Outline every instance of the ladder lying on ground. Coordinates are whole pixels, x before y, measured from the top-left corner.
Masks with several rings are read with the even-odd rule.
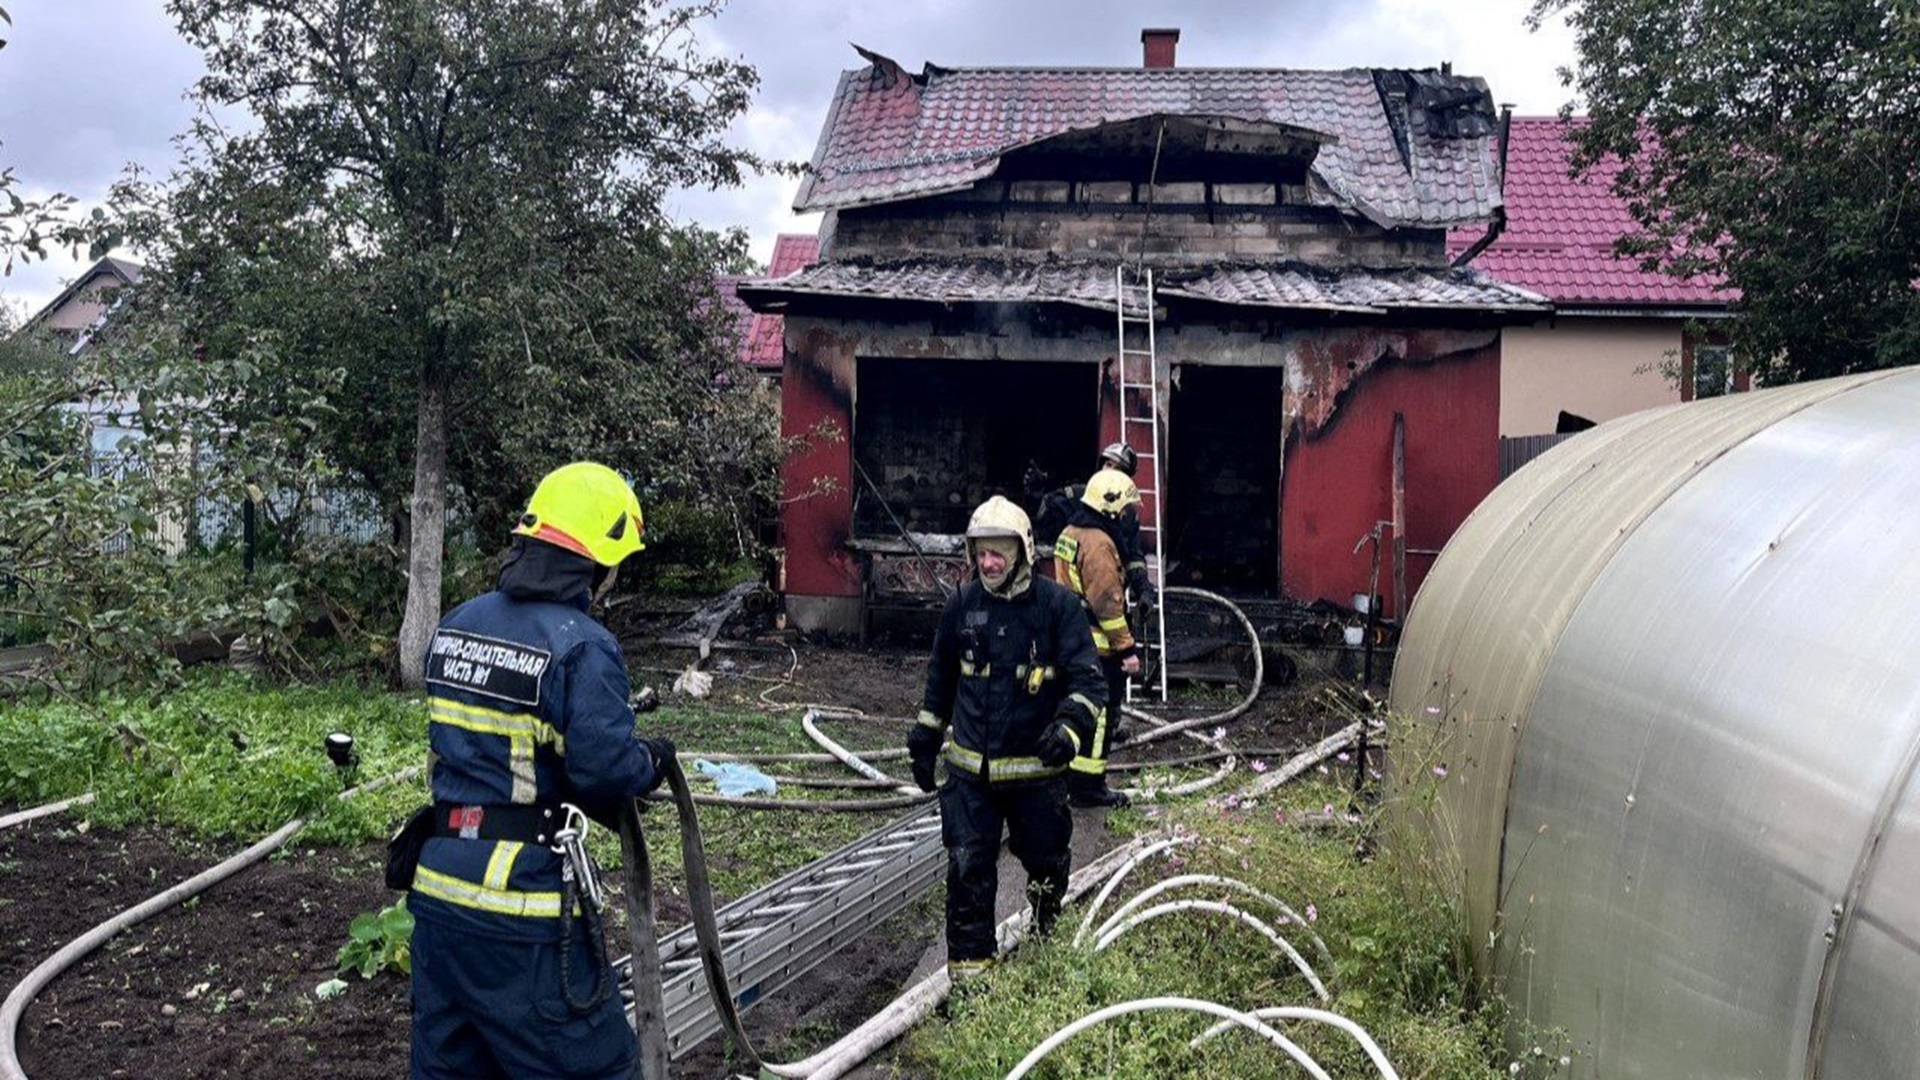
[[[1140,495],[1140,533],[1148,574],[1156,591],[1163,586],[1162,454],[1163,439],[1161,401],[1164,383],[1156,352],[1155,295],[1152,269],[1116,265],[1117,348],[1119,367],[1121,441],[1135,450],[1143,467],[1136,470],[1135,479]],[[1163,702],[1167,695],[1164,605],[1155,605],[1149,626],[1137,628],[1154,660],[1146,683],[1137,677],[1129,680],[1128,700],[1150,693]]]
[[[716,912],[726,966],[737,1005],[742,1012],[804,974],[929,890],[944,875],[945,859],[937,807],[929,806],[894,822],[727,905]],[[688,926],[660,940],[668,1054],[676,1058],[721,1029],[702,968],[693,928]],[[632,1023],[631,958],[625,956],[614,963]]]

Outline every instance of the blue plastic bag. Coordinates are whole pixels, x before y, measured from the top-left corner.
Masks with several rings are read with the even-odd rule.
[[[735,797],[757,794],[774,794],[777,790],[777,784],[773,779],[750,764],[739,762],[724,762],[716,763],[701,759],[695,761],[695,768],[704,776],[713,780],[719,793],[724,796]]]

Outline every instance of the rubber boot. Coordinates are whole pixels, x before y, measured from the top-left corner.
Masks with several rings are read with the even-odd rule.
[[[1106,809],[1123,808],[1130,805],[1130,798],[1123,793],[1107,787],[1103,778],[1097,781],[1073,783],[1069,793],[1069,806],[1082,809]]]

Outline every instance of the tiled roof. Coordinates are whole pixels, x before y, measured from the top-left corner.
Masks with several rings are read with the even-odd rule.
[[[821,140],[795,202],[795,210],[816,211],[885,203],[965,188],[995,172],[1004,153],[1049,137],[1154,115],[1218,117],[1288,125],[1332,136],[1311,164],[1310,196],[1315,203],[1354,210],[1384,225],[1446,227],[1487,220],[1500,204],[1492,136],[1447,137],[1427,110],[1396,100],[1390,116],[1378,78],[1415,78],[1438,94],[1477,104],[1487,94],[1485,81],[1426,72],[1404,73],[1358,69],[1319,71],[1255,69],[943,69],[929,65],[920,76],[907,76],[891,61],[868,54],[873,65],[843,74]]]
[[[1163,273],[1157,282],[1160,297],[1246,306],[1377,315],[1405,309],[1547,310],[1545,298],[1469,270],[1323,271],[1305,267],[1217,267],[1191,274]],[[917,262],[874,266],[843,263],[821,264],[782,279],[743,282],[742,290],[754,303],[802,295],[836,296],[945,303],[1066,303],[1111,312],[1114,307],[1115,276],[1111,268],[1087,264],[1007,264],[987,262]]]
[[[738,288],[744,282],[757,279],[742,275],[728,275],[717,278],[716,285],[723,301],[735,320],[741,343],[741,363],[763,372],[779,373],[784,361],[783,335],[785,318],[778,314],[753,312],[738,295]],[[777,237],[766,280],[783,278],[811,264],[818,258],[819,244],[817,236],[806,234],[783,234]]]
[[[1569,149],[1564,137],[1572,123],[1554,118],[1516,118],[1512,121],[1505,197],[1508,223],[1502,235],[1471,264],[1495,277],[1540,292],[1560,305],[1681,307],[1726,305],[1737,296],[1708,279],[1683,280],[1640,269],[1634,260],[1614,257],[1613,246],[1618,237],[1639,231],[1626,206],[1609,189],[1619,165],[1604,162],[1577,180],[1570,176]],[[1485,229],[1459,229],[1449,236],[1449,255],[1459,254],[1480,238]]]

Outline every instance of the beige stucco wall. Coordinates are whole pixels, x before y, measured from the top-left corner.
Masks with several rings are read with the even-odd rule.
[[[1680,391],[1661,374],[1662,365],[1679,365],[1683,324],[1681,320],[1561,316],[1532,325],[1503,330],[1500,435],[1509,437],[1553,433],[1562,409],[1598,422],[1680,400]]]

